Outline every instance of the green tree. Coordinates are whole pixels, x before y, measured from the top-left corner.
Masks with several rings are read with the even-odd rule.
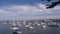
[[[55,6],[60,4],[60,0],[59,0],[55,2],[50,3],[52,4],[50,5],[45,5],[49,7],[46,7],[47,9],[52,8],[56,7]],[[53,0],[47,0],[49,2]],[[42,1],[44,0],[40,0]]]

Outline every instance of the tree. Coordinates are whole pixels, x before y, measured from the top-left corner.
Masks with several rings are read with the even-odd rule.
[[[50,5],[45,5],[49,7],[45,7],[48,8],[46,9],[53,8],[57,5],[60,4],[60,0],[59,0],[55,2],[50,3],[52,4]],[[47,0],[49,2],[53,0]],[[40,0],[42,1],[44,0]]]

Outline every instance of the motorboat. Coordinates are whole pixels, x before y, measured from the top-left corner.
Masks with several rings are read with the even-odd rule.
[[[13,30],[17,30],[19,28],[15,27],[10,28]]]
[[[24,26],[29,29],[33,29],[36,28],[28,25]]]
[[[47,25],[50,27],[59,27],[59,25],[58,25],[52,24],[54,25]]]
[[[22,34],[22,32],[21,31],[17,31],[18,34]]]

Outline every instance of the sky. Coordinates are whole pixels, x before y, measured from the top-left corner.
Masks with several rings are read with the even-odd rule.
[[[32,19],[56,19],[54,18],[59,19],[60,17],[60,6],[58,5],[51,9],[46,9],[47,5],[46,7],[46,4],[49,4],[50,6],[51,2],[55,2],[59,0],[53,0],[49,2],[45,0],[44,1],[38,0],[0,0],[0,20],[19,20],[23,19],[21,20]]]

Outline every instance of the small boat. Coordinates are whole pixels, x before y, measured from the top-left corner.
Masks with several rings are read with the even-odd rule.
[[[29,29],[33,29],[36,28],[31,25],[33,23],[29,23],[29,24],[24,26]]]
[[[59,25],[47,25],[50,27],[59,27]]]
[[[22,32],[21,31],[17,31],[18,34],[22,34]]]
[[[36,28],[28,25],[24,26],[29,29],[33,29]]]
[[[48,27],[45,25],[40,26],[43,28],[44,28]]]
[[[19,28],[15,27],[10,28],[13,30],[17,30]]]
[[[31,27],[31,26],[28,28],[33,29],[36,27]]]

